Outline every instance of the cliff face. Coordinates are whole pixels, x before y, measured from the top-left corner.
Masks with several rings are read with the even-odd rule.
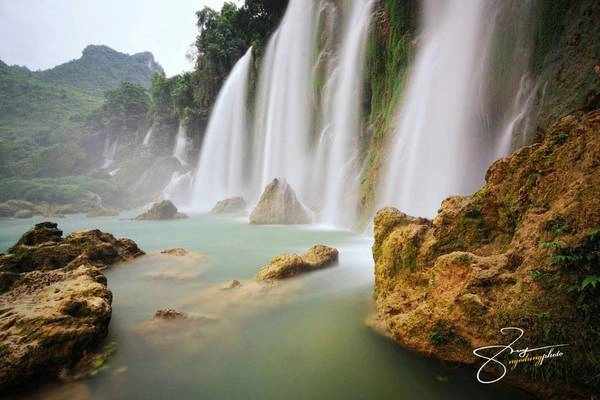
[[[520,149],[510,157],[498,160],[488,170],[485,186],[472,196],[447,198],[433,221],[409,217],[394,209],[388,208],[379,211],[375,218],[375,242],[373,248],[375,264],[375,294],[379,319],[393,338],[409,348],[447,360],[468,363],[477,362],[472,350],[482,346],[511,342],[499,329],[510,326],[522,328],[525,332],[519,348],[569,343],[564,357],[542,367],[522,364],[507,375],[523,386],[550,395],[560,396],[563,389],[572,397],[579,391],[600,390],[600,288],[591,283],[600,275],[600,208],[600,111],[577,113],[563,118],[548,130],[544,142]],[[571,383],[559,390],[559,384]]]

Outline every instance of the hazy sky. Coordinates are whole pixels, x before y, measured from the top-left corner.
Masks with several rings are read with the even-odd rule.
[[[195,12],[207,5],[219,11],[225,0],[4,0],[0,0],[0,59],[8,64],[25,65],[31,69],[46,69],[79,57],[84,47],[89,44],[103,44],[122,52],[131,54],[150,50],[169,76],[191,68],[190,64],[184,56],[197,35]]]

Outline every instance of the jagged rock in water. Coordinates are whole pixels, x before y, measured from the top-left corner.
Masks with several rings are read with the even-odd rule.
[[[107,335],[111,312],[112,295],[106,284],[106,279],[100,269],[117,262],[144,254],[133,241],[126,239],[115,239],[112,235],[95,230],[71,233],[65,239],[55,223],[43,222],[24,234],[8,253],[0,255],[0,391],[22,386],[32,381],[56,378],[60,372],[71,367],[87,354]]]
[[[102,269],[117,262],[129,260],[144,254],[131,239],[117,239],[113,235],[101,231],[97,229],[73,232],[62,239],[62,231],[58,229],[56,223],[48,222],[43,222],[26,232],[16,244],[8,250],[8,254],[0,255],[0,272],[27,272],[36,270],[45,271],[61,268],[73,268],[83,264],[90,264],[98,268]]]
[[[324,268],[332,265],[336,263],[338,259],[338,253],[337,249],[321,245],[314,245],[302,255],[294,254],[293,253],[280,255],[273,258],[270,263],[260,270],[255,278],[258,280],[269,280],[289,278],[298,274]]]
[[[233,279],[228,285],[222,288],[226,290],[231,289],[237,288],[243,285],[236,279]]]
[[[189,255],[190,253],[189,251],[183,248],[170,248],[159,251],[162,254],[176,256],[180,257]]]
[[[137,220],[163,220],[174,219],[187,218],[187,214],[179,213],[175,205],[169,200],[165,200],[154,204],[149,210],[135,218]]]
[[[91,218],[100,217],[117,216],[120,214],[118,210],[114,209],[106,208],[98,208],[100,209],[93,210],[87,213],[85,217]]]
[[[266,187],[257,205],[250,215],[250,222],[254,224],[304,224],[312,222],[309,213],[297,198],[295,193],[285,179],[276,178]]]
[[[375,217],[373,255],[375,262],[375,294],[378,318],[391,337],[411,349],[446,360],[464,363],[475,363],[474,348],[508,341],[499,329],[513,325],[525,331],[521,346],[568,343],[571,354],[585,354],[600,345],[599,337],[593,333],[597,329],[600,306],[596,292],[570,291],[570,287],[581,288],[582,283],[600,263],[600,210],[597,203],[600,198],[600,110],[586,114],[579,113],[564,117],[547,132],[544,142],[520,149],[511,156],[496,161],[487,172],[485,186],[472,196],[454,196],[445,200],[433,222],[410,217],[390,207],[379,211]],[[553,378],[552,384],[530,379],[525,370],[510,371],[512,381],[520,386],[549,398],[585,398],[586,389],[592,392],[600,389],[593,379],[600,371],[592,358],[582,358],[575,362],[560,360],[566,364]],[[544,327],[560,327],[549,340]],[[546,316],[541,321],[536,315]]]
[[[234,197],[219,201],[215,206],[211,209],[210,214],[214,215],[225,214],[236,214],[244,212],[247,208],[247,204],[243,197]]]
[[[167,320],[180,319],[187,318],[186,314],[182,312],[172,309],[160,309],[155,312],[154,317],[156,319],[162,319]]]

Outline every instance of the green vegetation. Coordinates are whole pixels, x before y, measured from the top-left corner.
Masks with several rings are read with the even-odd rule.
[[[115,87],[124,82],[130,82],[140,84],[147,88],[154,74],[163,72],[162,67],[156,63],[152,54],[148,52],[131,55],[123,54],[106,46],[90,45],[83,50],[81,58],[71,61],[48,70],[30,73],[33,77],[46,82],[51,82],[74,88],[81,92],[100,97],[107,90]]]
[[[386,139],[390,134],[398,104],[407,76],[410,63],[413,58],[417,16],[419,8],[418,2],[414,0],[400,2],[393,0],[386,0],[378,3],[374,12],[378,19],[373,22],[373,28],[367,46],[367,77],[368,81],[366,87],[365,106],[368,117],[366,123],[368,127],[366,135],[362,138],[365,166],[360,179],[360,196],[363,224],[373,211],[375,192],[380,170],[385,156]]]

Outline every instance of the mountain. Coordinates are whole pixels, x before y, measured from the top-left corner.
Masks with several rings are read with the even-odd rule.
[[[136,83],[149,87],[153,74],[163,72],[162,67],[156,62],[152,53],[144,52],[131,55],[121,53],[103,45],[89,45],[84,49],[80,58],[57,66],[51,69],[40,71],[30,71],[26,68],[14,66],[10,67],[17,72],[28,74],[44,82],[65,84],[88,94],[101,96],[105,90],[115,87],[125,81]]]
[[[89,45],[84,49],[80,58],[47,70],[33,71],[21,66],[10,66],[0,60],[0,176],[34,176],[41,167],[34,167],[33,159],[45,156],[43,152],[52,149],[61,151],[65,144],[75,143],[89,132],[86,126],[88,116],[103,105],[105,91],[114,88],[127,81],[149,88],[153,74],[163,71],[150,52],[146,52],[130,55],[118,52],[106,46]]]

